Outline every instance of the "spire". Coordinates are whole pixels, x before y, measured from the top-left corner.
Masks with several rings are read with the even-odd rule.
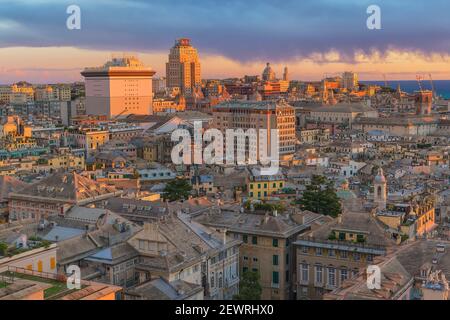
[[[322,87],[322,102],[323,104],[327,104],[328,102],[328,89],[327,91],[326,81],[324,81]]]
[[[375,178],[375,183],[386,183],[386,178],[385,178],[383,169],[381,167],[379,168],[378,169],[377,174]]]
[[[283,80],[285,81],[289,81],[289,77],[288,68],[289,67],[285,66],[283,76]]]

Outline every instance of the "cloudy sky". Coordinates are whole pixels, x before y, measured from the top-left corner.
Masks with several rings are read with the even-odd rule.
[[[113,53],[126,52],[136,53],[148,65],[154,68],[159,76],[163,76],[168,51],[176,38],[189,37],[200,52],[203,78],[240,76],[260,73],[267,61],[272,63],[277,73],[281,74],[283,66],[288,65],[292,79],[312,80],[350,70],[358,72],[361,79],[381,80],[384,72],[388,79],[415,79],[415,75],[432,73],[435,79],[450,79],[450,1],[446,0],[145,0],[0,0],[0,83],[9,83],[23,79],[35,82],[71,81],[81,79],[79,72],[83,67],[103,64]],[[381,9],[381,30],[370,30],[366,27],[367,7],[376,3]],[[76,3],[81,9],[81,30],[66,29],[67,7]]]

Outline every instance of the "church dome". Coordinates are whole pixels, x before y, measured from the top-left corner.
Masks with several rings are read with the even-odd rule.
[[[374,183],[386,183],[386,179],[384,175],[383,169],[381,168],[379,168],[376,177],[375,175]]]
[[[272,69],[269,62],[268,64],[267,62],[266,67],[263,72],[262,77],[264,81],[272,81],[276,79],[276,77],[275,73]]]

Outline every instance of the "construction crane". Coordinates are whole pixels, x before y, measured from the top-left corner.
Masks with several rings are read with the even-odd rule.
[[[432,96],[434,100],[437,100],[437,95],[435,90],[433,81],[432,76],[430,73],[429,76],[432,92]]]
[[[114,121],[118,119],[121,115],[127,111],[127,109],[123,109],[120,113],[114,116],[111,120]]]
[[[388,82],[387,81],[386,74],[383,74],[384,84],[387,89],[388,86]]]
[[[420,75],[416,75],[416,79],[418,83],[421,94],[423,91],[421,82],[422,78]]]

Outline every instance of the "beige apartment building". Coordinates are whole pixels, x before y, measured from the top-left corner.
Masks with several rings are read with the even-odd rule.
[[[0,104],[7,104],[10,102],[10,98],[12,91],[11,87],[9,86],[0,86]]]
[[[385,256],[389,247],[394,246],[396,242],[391,237],[383,225],[371,214],[367,212],[344,212],[341,216],[304,236],[295,241],[297,269],[297,299],[306,299],[317,300],[322,299],[323,295],[334,290],[343,284],[343,282],[356,276],[362,268],[375,263],[375,257],[380,256]]]
[[[255,129],[258,135],[260,129],[267,129],[267,138],[268,150],[271,150],[271,141],[270,130],[277,129],[278,131],[280,160],[286,160],[291,159],[295,151],[296,136],[295,131],[295,113],[294,108],[282,100],[278,101],[269,100],[271,101],[251,101],[239,102],[235,101],[223,103],[215,106],[213,110],[213,127],[219,129],[225,135],[227,129],[242,129],[246,131],[249,129]],[[255,148],[257,155],[259,150],[256,145],[249,143],[248,147],[240,144],[238,139],[235,150],[240,151],[247,151]]]
[[[70,101],[71,99],[71,90],[70,86],[66,85],[48,85],[44,87],[39,87],[35,89],[35,100],[38,101]]]
[[[358,87],[358,76],[356,73],[352,72],[344,72],[342,75],[342,87],[349,90],[352,90]]]
[[[168,56],[169,60],[166,64],[166,84],[169,89],[179,88],[183,94],[191,94],[194,88],[201,85],[201,69],[197,49],[190,45],[190,39],[184,38],[176,40],[174,47],[173,45]]]
[[[142,62],[135,57],[131,56],[125,56],[122,58],[114,58],[103,66],[84,69],[81,73],[85,78],[86,102],[86,114],[91,115],[105,115],[109,118],[132,114],[152,114],[152,76],[156,73],[152,69],[144,66]]]
[[[223,228],[227,230],[227,233],[231,238],[240,240],[244,243],[240,246],[239,266],[240,272],[252,271],[259,272],[262,289],[261,299],[274,300],[286,300],[293,297],[292,282],[295,277],[295,253],[293,243],[299,234],[307,228],[304,224],[298,223],[289,216],[278,214],[269,215],[248,213],[239,213],[221,209],[221,212],[206,213],[196,218],[196,221],[204,225],[216,228]]]

